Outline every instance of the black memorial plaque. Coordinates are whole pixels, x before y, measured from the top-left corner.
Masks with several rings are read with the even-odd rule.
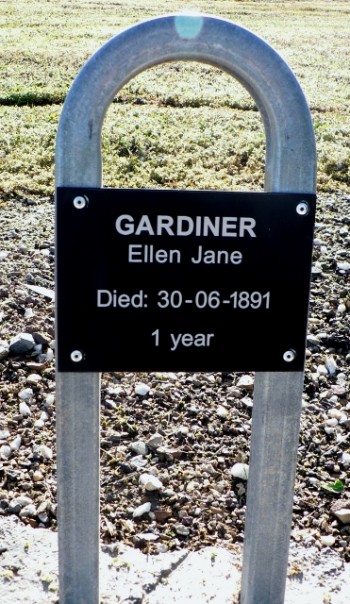
[[[308,306],[315,203],[315,195],[286,193],[239,193],[202,191],[102,189],[61,187],[57,191],[57,337],[59,371],[298,371],[303,370]]]

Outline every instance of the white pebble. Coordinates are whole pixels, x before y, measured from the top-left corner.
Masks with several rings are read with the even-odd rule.
[[[5,460],[9,459],[12,453],[12,450],[10,446],[8,445],[2,445],[0,448],[0,459]]]
[[[43,458],[48,460],[52,460],[53,456],[53,452],[52,449],[45,445],[40,445],[38,448],[38,452]]]
[[[224,419],[228,417],[229,413],[228,409],[221,405],[220,404],[217,408],[216,413],[219,418]]]
[[[45,425],[43,420],[41,419],[37,419],[39,420],[36,420],[34,424],[34,428],[38,429],[42,429],[44,426]]]
[[[341,461],[342,461],[343,464],[350,464],[350,454],[346,452],[343,452]]]
[[[336,380],[337,384],[337,385],[342,386],[346,386],[346,375],[342,373],[339,373]]]
[[[135,386],[135,393],[140,396],[145,396],[149,393],[150,389],[151,388],[147,385],[143,383],[140,383]]]
[[[241,463],[237,463],[232,466],[232,467],[230,471],[231,475],[235,478],[238,478],[244,480],[248,480],[249,471],[249,467],[248,464]]]
[[[33,309],[31,307],[27,307],[29,308],[26,308],[24,314],[24,318],[28,319],[33,317],[34,315]]]
[[[164,487],[162,483],[158,478],[151,474],[142,474],[140,477],[139,481],[146,491],[155,491],[160,490]]]
[[[175,532],[180,536],[185,537],[189,536],[190,532],[190,528],[187,527],[181,524],[179,524],[175,526]]]
[[[22,509],[19,514],[20,517],[34,517],[36,514],[36,510],[37,512],[35,505],[31,503],[23,508]]]
[[[55,401],[55,396],[52,394],[48,394],[46,398],[45,399],[44,405],[46,408],[50,408],[53,404]]]
[[[150,512],[151,508],[151,503],[149,502],[147,502],[139,506],[134,510],[133,514],[133,518],[138,518],[144,515],[145,514]]]
[[[253,390],[254,384],[254,378],[249,375],[245,375],[241,376],[237,384],[237,387],[241,389],[252,390]]]
[[[147,442],[147,446],[152,449],[156,449],[162,445],[164,440],[162,435],[156,431]]]
[[[20,414],[24,417],[27,417],[31,415],[31,411],[29,407],[26,402],[21,402],[19,405],[19,410]]]
[[[328,413],[329,418],[334,418],[338,420],[342,417],[342,413],[339,409],[333,408],[331,409],[329,409],[327,415]]]
[[[334,417],[331,418],[326,420],[325,423],[326,426],[334,427],[338,425],[338,420]]]
[[[29,383],[34,384],[35,384],[39,383],[42,379],[42,377],[38,374],[33,374],[29,375],[26,381]]]
[[[44,477],[43,473],[39,470],[35,470],[33,474],[33,481],[35,482],[39,482],[43,480],[44,478]]]
[[[327,356],[325,362],[326,367],[330,375],[334,375],[335,374],[337,369],[337,365],[333,357],[331,356]]]
[[[197,481],[193,480],[192,480],[187,484],[186,488],[186,492],[190,493],[198,489],[199,489],[200,485]]]
[[[135,536],[138,538],[144,541],[148,542],[155,541],[158,539],[159,539],[159,535],[157,535],[153,533],[147,532],[143,532],[145,533],[139,533]]]
[[[350,509],[345,507],[341,509],[334,512],[334,515],[344,524],[350,524]]]
[[[341,270],[348,271],[350,270],[350,263],[348,262],[337,262],[337,269]]]
[[[333,546],[335,542],[335,538],[333,536],[329,535],[325,535],[320,537],[321,544],[325,546],[329,547]]]
[[[18,450],[21,445],[22,441],[22,440],[21,436],[17,436],[10,444],[11,449],[14,450]]]
[[[50,348],[48,348],[46,352],[46,361],[52,361],[54,357],[54,354],[52,349]]]
[[[317,374],[320,375],[328,375],[328,373],[327,369],[325,365],[319,365],[317,368]]]
[[[346,313],[346,311],[347,309],[345,304],[343,303],[342,303],[338,305],[337,312],[338,314],[342,314]]]
[[[136,470],[139,471],[146,467],[148,465],[148,461],[142,456],[135,456],[129,462],[131,467]]]
[[[33,396],[33,392],[32,388],[27,388],[20,391],[18,395],[20,399],[27,402],[30,401]]]
[[[177,435],[180,437],[184,437],[188,435],[189,434],[189,430],[188,426],[180,426],[177,431]]]
[[[148,454],[148,448],[145,442],[141,441],[137,441],[133,443],[131,443],[130,448],[132,451],[138,455],[144,456]]]

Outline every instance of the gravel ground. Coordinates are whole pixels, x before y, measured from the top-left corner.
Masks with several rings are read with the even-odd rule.
[[[246,483],[244,471],[241,477],[232,476],[233,465],[249,463],[253,377],[235,373],[195,374],[145,374],[116,373],[102,375],[101,456],[101,539],[105,544],[118,541],[147,553],[164,553],[187,548],[194,551],[204,546],[234,548],[243,541]],[[53,276],[54,252],[52,200],[8,200],[1,200],[0,298],[0,515],[18,515],[22,522],[33,527],[56,528],[54,327]],[[294,506],[292,539],[299,544],[320,549],[329,547],[345,562],[350,560],[350,404],[348,396],[350,354],[349,346],[350,300],[348,285],[350,270],[349,196],[339,194],[319,197],[316,225],[305,385]]]

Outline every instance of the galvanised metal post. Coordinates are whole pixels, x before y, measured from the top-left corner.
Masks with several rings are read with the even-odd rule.
[[[204,15],[170,15],[143,22],[120,33],[103,46],[85,65],[73,83],[64,105],[58,130],[56,156],[56,185],[101,187],[102,183],[101,130],[105,113],[118,91],[137,74],[155,65],[171,61],[196,61],[210,64],[226,71],[239,81],[252,95],[262,115],[266,134],[266,157],[265,188],[267,192],[315,193],[316,154],[313,128],[305,97],[294,75],[279,55],[261,39],[249,31],[226,20]],[[255,380],[250,469],[248,492],[241,604],[282,604],[284,598],[303,382],[303,372],[258,373]],[[60,604],[97,604],[99,600],[98,575],[99,543],[99,435],[100,375],[93,373],[57,373],[57,437]]]

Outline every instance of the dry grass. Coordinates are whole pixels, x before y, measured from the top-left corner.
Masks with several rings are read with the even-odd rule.
[[[211,67],[192,64],[163,65],[143,73],[121,91],[119,101],[110,108],[105,125],[103,142],[105,183],[114,186],[164,186],[171,187],[260,189],[263,181],[264,157],[264,135],[259,115],[246,91],[230,77]],[[0,117],[2,125],[0,136],[0,192],[7,196],[47,196],[53,193],[53,170],[54,142],[61,105],[73,80],[88,57],[122,28],[152,16],[182,10],[188,3],[179,1],[121,0],[86,1],[74,0],[16,0],[0,0],[2,40],[0,55]],[[230,19],[250,29],[268,41],[287,61],[299,79],[312,110],[317,141],[319,163],[318,188],[327,191],[350,189],[350,165],[349,136],[350,130],[349,55],[350,7],[347,1],[271,1],[197,0],[196,5],[201,11]]]

